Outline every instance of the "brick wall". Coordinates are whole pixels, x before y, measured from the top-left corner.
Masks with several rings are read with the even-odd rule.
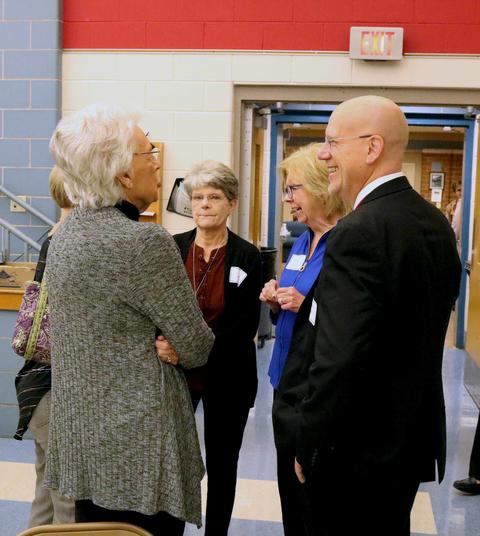
[[[15,194],[27,196],[27,201],[53,220],[57,218],[56,208],[49,195],[48,176],[53,164],[48,149],[48,141],[59,118],[60,102],[60,53],[61,39],[60,8],[61,0],[0,0],[0,179],[3,185]],[[27,213],[11,213],[9,207],[9,199],[0,195],[0,215],[38,242],[48,230],[41,221]],[[11,251],[14,258],[23,253],[23,243],[12,236]]]
[[[422,153],[422,160],[421,193],[423,197],[429,201],[431,200],[430,177],[431,170],[445,173],[444,182],[444,186],[442,194],[441,210],[444,211],[447,205],[454,197],[454,186],[462,183],[462,172],[463,154],[450,152],[452,153]]]
[[[293,50],[348,51],[350,26],[400,26],[404,28],[404,52],[409,53],[457,53],[478,54],[480,50],[480,0],[463,0],[459,3],[441,0],[344,0],[337,2],[320,0],[135,0],[64,0],[65,48],[213,49],[240,50]]]

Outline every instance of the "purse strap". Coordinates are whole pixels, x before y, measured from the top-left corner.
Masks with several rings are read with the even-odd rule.
[[[49,235],[42,244],[35,272],[34,280],[41,284],[43,276],[45,270],[48,252],[51,239],[51,235]]]
[[[42,320],[46,310],[48,298],[47,290],[46,277],[43,277],[40,287],[40,292],[35,310],[34,316],[24,356],[27,360],[32,358],[35,350],[41,327]]]

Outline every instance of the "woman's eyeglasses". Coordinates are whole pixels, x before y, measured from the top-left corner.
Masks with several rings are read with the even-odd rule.
[[[206,194],[208,195],[193,194],[191,198],[191,200],[193,204],[197,204],[202,203],[205,198],[207,202],[214,204],[220,203],[222,201],[226,199],[225,197],[219,194]]]
[[[283,200],[292,200],[295,191],[301,188],[303,188],[303,184],[292,184],[286,186],[283,191]]]
[[[156,148],[150,151],[146,152],[139,152],[133,153],[134,155],[143,156],[149,159],[154,160],[158,160],[160,151],[160,149]]]

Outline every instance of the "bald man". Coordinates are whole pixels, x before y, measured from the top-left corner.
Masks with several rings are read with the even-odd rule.
[[[400,169],[408,140],[408,128],[405,116],[394,102],[374,95],[347,100],[335,109],[327,126],[325,143],[318,156],[329,166],[330,192],[338,192],[354,209],[331,231],[320,277],[311,300],[304,300],[308,310],[301,310],[274,410],[281,413],[287,405],[294,406],[296,414],[296,471],[309,499],[313,525],[307,534],[318,536],[351,536],[364,533],[370,536],[406,536],[410,534],[410,512],[420,482],[443,479],[445,464],[445,418],[441,371],[444,340],[451,310],[459,290],[460,266],[453,233],[444,215],[414,191]]]

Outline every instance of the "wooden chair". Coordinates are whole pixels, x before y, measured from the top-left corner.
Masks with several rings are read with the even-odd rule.
[[[89,523],[63,524],[49,525],[43,525],[31,528],[20,533],[16,536],[109,536],[152,536],[151,533],[139,527],[127,523],[109,522],[91,522]]]

